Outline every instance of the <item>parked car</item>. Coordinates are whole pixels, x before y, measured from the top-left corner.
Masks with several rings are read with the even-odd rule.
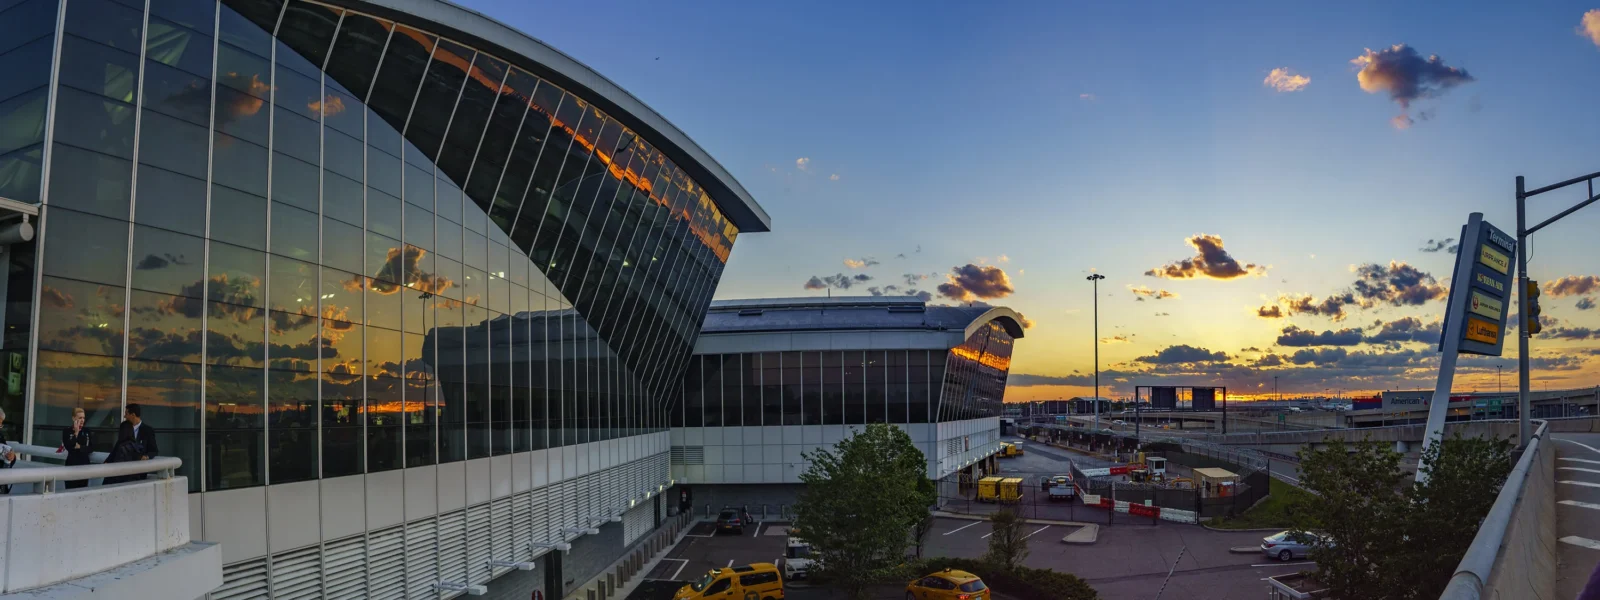
[[[906,600],[990,600],[991,596],[989,588],[979,577],[969,572],[958,570],[947,569],[927,575],[909,583],[906,588]]]
[[[1260,546],[1264,556],[1282,561],[1287,561],[1297,558],[1307,558],[1312,548],[1322,539],[1317,534],[1301,531],[1284,531],[1265,538]]]
[[[1051,478],[1051,482],[1047,492],[1050,500],[1070,500],[1076,497],[1076,489],[1070,476],[1066,475],[1058,475]]]
[[[743,510],[729,507],[725,507],[718,515],[717,524],[717,532],[728,531],[742,535],[744,526],[754,522],[749,513]]]
[[[785,578],[790,580],[807,578],[815,563],[812,551],[811,545],[800,538],[792,536],[788,538],[783,566]]]

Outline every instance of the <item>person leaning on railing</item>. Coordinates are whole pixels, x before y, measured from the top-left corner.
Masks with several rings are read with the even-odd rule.
[[[61,446],[57,448],[57,453],[67,453],[65,464],[69,466],[84,465],[90,464],[91,448],[91,438],[90,433],[85,427],[86,416],[83,408],[73,408],[72,427],[63,431]],[[70,489],[86,487],[89,481],[85,480],[73,480],[65,482],[65,488]]]
[[[141,405],[131,402],[124,408],[125,418],[120,427],[117,441],[105,462],[110,463],[147,460],[159,454],[155,428],[143,423],[141,416]],[[145,480],[147,473],[111,477],[104,479],[103,485]]]
[[[0,468],[10,468],[14,466],[17,458],[17,454],[5,440],[3,434],[3,430],[0,430],[0,454]],[[10,494],[10,485],[0,485],[0,494]],[[0,409],[0,426],[3,426],[6,414],[3,409]]]

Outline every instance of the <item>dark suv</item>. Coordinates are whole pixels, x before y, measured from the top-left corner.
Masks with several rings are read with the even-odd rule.
[[[741,536],[744,526],[753,522],[748,512],[734,508],[725,507],[719,514],[717,520],[717,532],[730,531]]]

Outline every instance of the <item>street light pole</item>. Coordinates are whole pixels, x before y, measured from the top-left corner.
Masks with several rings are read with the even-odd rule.
[[[1574,212],[1600,200],[1600,196],[1594,193],[1594,181],[1600,178],[1600,171],[1532,190],[1526,190],[1524,176],[1517,176],[1515,181],[1517,224],[1518,292],[1519,308],[1519,400],[1518,404],[1519,422],[1518,448],[1526,447],[1532,432],[1530,418],[1530,399],[1529,320],[1527,316],[1529,278],[1527,271],[1528,255],[1526,243],[1529,236],[1560,219]],[[1526,224],[1526,202],[1528,198],[1579,183],[1586,183],[1587,191],[1584,200],[1531,227]]]
[[[1086,278],[1093,283],[1094,297],[1093,309],[1094,329],[1094,351],[1095,373],[1094,377],[1095,391],[1092,401],[1095,408],[1095,430],[1100,430],[1099,398],[1100,390],[1099,379],[1098,346],[1100,342],[1098,336],[1098,281],[1106,278],[1102,275],[1095,273]]]

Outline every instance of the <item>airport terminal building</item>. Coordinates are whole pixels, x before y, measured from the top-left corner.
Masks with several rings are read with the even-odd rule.
[[[770,229],[770,219],[733,177],[666,119],[596,72],[529,36],[455,4],[436,0],[0,0],[0,203],[0,260],[6,261],[4,439],[54,447],[76,408],[84,408],[97,450],[109,450],[126,404],[139,403],[165,454],[183,459],[191,537],[221,544],[224,584],[211,597],[438,597],[440,582],[480,584],[506,571],[505,563],[538,561],[548,597],[559,597],[602,568],[666,514],[658,494],[670,484],[668,412],[682,396],[682,374],[704,362],[691,352],[737,234]]]
[[[928,477],[941,481],[941,495],[955,496],[956,481],[998,450],[1004,389],[1016,340],[1023,337],[1022,317],[1007,307],[933,306],[914,297],[881,296],[713,301],[682,381],[682,400],[672,410],[670,436],[673,476],[680,486],[678,501],[701,511],[726,505],[768,506],[769,512],[793,503],[801,487],[799,476],[807,468],[803,452],[835,444],[868,423],[892,423],[906,430],[928,459]]]

